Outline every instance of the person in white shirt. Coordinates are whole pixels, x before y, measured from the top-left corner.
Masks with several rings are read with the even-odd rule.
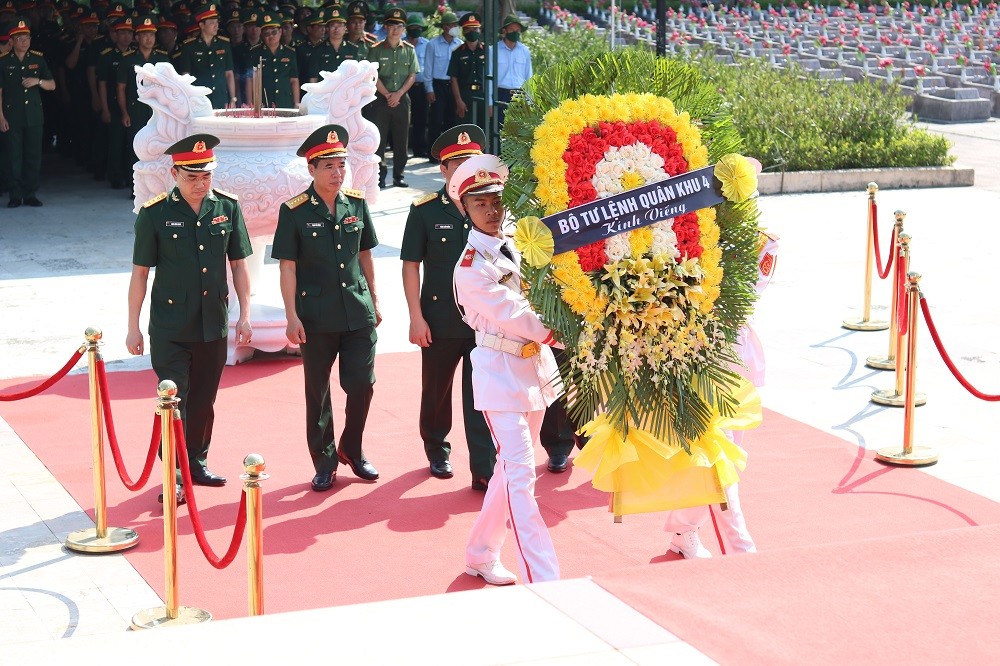
[[[449,65],[452,52],[461,45],[457,16],[450,11],[441,16],[441,34],[429,41],[425,54],[425,59],[421,66],[427,101],[430,106],[428,115],[427,136],[436,137],[457,124],[455,112],[455,100],[450,86]]]
[[[469,326],[474,329],[477,347],[471,352],[473,370],[472,379],[475,408],[483,413],[497,449],[497,460],[480,513],[471,530],[466,549],[466,574],[483,577],[488,584],[503,585],[515,583],[517,578],[500,563],[500,552],[506,537],[508,520],[514,533],[522,582],[532,583],[559,579],[559,567],[552,543],[534,496],[535,476],[534,447],[539,444],[539,433],[545,409],[563,392],[557,365],[549,345],[557,345],[552,331],[544,325],[523,294],[518,262],[500,230],[506,213],[500,198],[509,171],[500,159],[489,154],[470,157],[458,167],[447,185],[450,197],[461,202],[472,225],[465,250],[454,271],[455,300]]]
[[[499,127],[503,127],[507,107],[514,94],[519,91],[532,75],[532,67],[530,51],[520,40],[524,26],[515,14],[509,14],[504,19],[501,30],[502,39],[497,43],[497,96],[496,105]],[[487,59],[492,64],[492,58]]]

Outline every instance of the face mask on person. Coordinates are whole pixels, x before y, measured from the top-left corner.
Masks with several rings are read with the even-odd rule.
[[[465,33],[465,40],[468,42],[478,42],[480,39],[480,32],[475,30]]]
[[[460,36],[460,32],[459,28],[456,26],[451,28],[448,32],[448,34],[452,37],[456,37],[456,38]]]
[[[520,31],[514,31],[506,33],[505,38],[510,41],[516,43],[520,41],[521,35]]]
[[[412,28],[407,28],[407,36],[411,39],[415,39],[419,37],[422,33],[422,29],[418,27]]]

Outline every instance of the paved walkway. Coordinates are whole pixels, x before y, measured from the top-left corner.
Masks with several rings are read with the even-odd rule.
[[[766,406],[869,449],[901,442],[902,411],[872,406],[866,399],[873,389],[891,386],[891,375],[864,369],[864,358],[887,347],[886,333],[849,333],[838,325],[860,308],[866,195],[859,193],[774,196],[760,201],[766,225],[783,238],[777,276],[759,306],[758,328],[768,352],[769,375],[764,397]],[[148,368],[148,357],[131,358],[124,349],[126,292],[129,275],[134,215],[126,197],[49,163],[45,175],[41,209],[0,210],[0,378],[48,375],[62,365],[82,340],[85,327],[96,324],[105,330],[103,353],[110,369]],[[136,610],[160,604],[158,597],[121,555],[90,557],[70,554],[60,546],[67,533],[93,524],[4,421],[0,420],[0,607],[0,647],[43,655],[47,639],[121,632]],[[929,127],[953,140],[960,163],[977,168],[975,188],[881,191],[878,198],[885,237],[893,209],[907,210],[907,230],[913,234],[914,269],[925,273],[923,287],[951,354],[973,382],[990,392],[1000,392],[1000,350],[995,343],[1000,326],[992,267],[978,247],[993,236],[995,211],[1000,209],[1000,122]],[[1000,407],[973,399],[948,375],[922,328],[920,335],[920,386],[929,393],[929,404],[917,411],[918,442],[940,448],[941,462],[926,472],[1000,502],[995,434],[1000,428]],[[382,304],[403,304],[398,251],[409,200],[440,186],[438,167],[413,160],[407,190],[388,189],[373,213],[381,244],[376,257],[377,280]],[[614,647],[623,663],[665,663],[664,658],[699,661],[699,655],[674,639],[662,637],[656,648],[632,653]],[[379,353],[409,349],[405,307],[383,307],[385,320],[380,330]],[[257,290],[262,298],[277,298],[277,266],[265,265]],[[876,315],[886,316],[887,288],[883,283],[875,287]],[[510,662],[542,656],[528,642],[522,655],[510,654]],[[566,611],[574,624],[587,630],[590,624]]]

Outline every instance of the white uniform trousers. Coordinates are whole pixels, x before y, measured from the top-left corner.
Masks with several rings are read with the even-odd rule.
[[[737,483],[725,488],[727,510],[723,511],[719,505],[714,506],[720,532],[726,545],[727,553],[748,553],[757,552],[754,542],[748,531],[743,513],[741,509]],[[709,522],[710,518],[709,507],[705,505],[683,509],[668,511],[664,528],[666,532],[679,533],[693,530],[697,530]],[[732,431],[726,433],[737,445],[742,446],[745,431]]]
[[[539,442],[539,432],[545,411],[515,412],[485,410],[484,414],[498,452],[495,468],[484,499],[482,510],[473,525],[467,546],[467,565],[485,565],[498,560],[506,537],[508,520],[513,532],[522,583],[559,580],[559,568],[553,545],[534,496],[535,474],[534,445]]]

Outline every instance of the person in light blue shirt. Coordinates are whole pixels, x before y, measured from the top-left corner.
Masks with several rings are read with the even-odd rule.
[[[455,100],[450,86],[449,65],[452,52],[461,45],[457,16],[451,12],[447,12],[441,16],[441,34],[428,42],[424,60],[421,64],[427,99],[430,106],[428,117],[427,136],[436,137],[457,124],[455,112]]]
[[[414,83],[408,92],[410,98],[411,108],[410,143],[414,157],[428,157],[427,120],[429,105],[427,92],[432,90],[432,85],[426,75],[426,54],[428,45],[431,41],[421,35],[426,28],[423,15],[419,13],[410,13],[407,20],[406,35],[406,41],[414,47],[420,70]]]
[[[507,107],[514,93],[520,90],[532,74],[531,56],[528,48],[520,40],[524,26],[514,13],[506,15],[502,25],[501,32],[502,39],[497,43],[497,96],[496,105],[498,116],[499,128],[503,126]],[[492,64],[492,56],[487,61]]]

